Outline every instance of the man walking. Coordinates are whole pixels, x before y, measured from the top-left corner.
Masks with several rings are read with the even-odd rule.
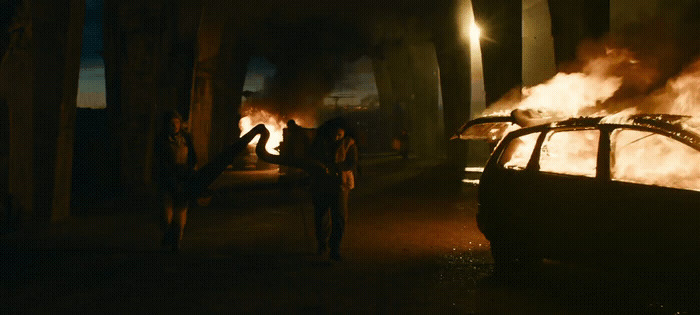
[[[312,146],[312,155],[326,166],[326,174],[315,176],[311,185],[311,193],[315,211],[315,220],[316,234],[319,254],[323,255],[330,249],[329,257],[337,262],[341,260],[339,249],[347,220],[349,191],[355,187],[355,173],[357,169],[358,149],[354,139],[346,135],[346,128],[341,124],[330,124],[328,128],[319,128],[319,132]]]

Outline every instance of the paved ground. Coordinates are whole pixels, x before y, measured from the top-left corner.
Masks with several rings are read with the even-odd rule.
[[[279,189],[274,171],[227,172],[214,186],[217,192],[209,206],[191,209],[183,250],[177,255],[159,248],[160,232],[156,213],[87,214],[76,216],[50,233],[15,233],[1,237],[0,312],[101,312],[138,313],[175,311],[215,313],[231,312],[266,313],[422,313],[444,312],[467,314],[538,313],[581,314],[607,312],[692,313],[697,311],[697,291],[680,288],[697,287],[693,279],[668,272],[647,273],[596,271],[550,263],[537,275],[494,276],[488,243],[477,229],[474,219],[476,209],[475,188],[460,183],[461,172],[435,161],[413,160],[405,163],[392,156],[365,158],[357,189],[352,192],[348,228],[342,247],[343,261],[337,263],[315,255],[311,203],[302,186],[285,191]]]

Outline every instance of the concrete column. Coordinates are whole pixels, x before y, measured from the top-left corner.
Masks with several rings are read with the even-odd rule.
[[[3,98],[7,101],[8,119],[10,125],[8,139],[9,144],[8,161],[8,192],[14,199],[13,206],[22,218],[26,219],[31,216],[34,202],[33,141],[33,77],[34,61],[32,57],[32,17],[28,2],[24,1],[18,9],[11,30],[10,42],[0,65],[0,85]]]
[[[138,196],[143,196],[146,192],[150,179],[150,165],[146,162],[152,152],[151,148],[159,100],[152,95],[158,95],[153,76],[149,73],[140,73],[138,68],[132,68],[134,63],[140,64],[147,68],[151,68],[152,47],[145,48],[143,45],[151,39],[143,34],[126,35],[128,43],[126,56],[130,59],[122,69],[120,98],[121,102],[121,110],[118,115],[118,145],[120,154],[119,159],[119,182],[128,200],[133,200]]]
[[[34,200],[33,211],[35,216],[43,218],[51,216],[51,208],[54,184],[55,166],[58,146],[57,141],[60,121],[63,81],[66,65],[66,35],[69,13],[68,0],[53,1],[49,0],[32,1],[32,18],[34,71],[33,86],[33,133],[34,138],[33,149],[33,158]]]
[[[219,153],[223,147],[238,139],[240,132],[238,126],[243,84],[244,84],[251,47],[245,40],[246,33],[244,26],[250,23],[251,12],[243,12],[239,2],[221,1],[205,1],[200,10],[201,14],[196,36],[195,63],[190,116],[190,128],[200,164],[205,164],[213,156]]]
[[[196,69],[196,76],[193,84],[194,86],[189,118],[189,124],[193,139],[195,152],[197,152],[198,162],[202,165],[207,163],[209,159],[209,142],[211,134],[211,106],[212,102],[211,97],[212,93],[211,88],[212,83],[210,75],[204,72],[201,72]]]
[[[3,66],[0,62],[0,229],[9,227],[10,217],[11,216],[10,209],[6,208],[9,195],[9,165],[10,143],[10,124],[9,109],[5,87],[9,87],[3,79]],[[17,2],[2,5],[4,10],[0,10],[0,30],[5,30],[0,33],[0,56],[5,56],[10,45],[11,33],[14,27],[13,20],[17,14],[17,9],[21,7],[21,3]]]
[[[9,108],[7,103],[4,99],[0,99],[0,202],[4,203],[0,205],[0,223],[4,220],[5,213],[4,202],[8,194],[9,158],[10,133]]]
[[[38,218],[50,217],[54,222],[69,216],[74,126],[79,68],[85,5],[84,1],[74,0],[42,0],[32,2],[34,57],[33,107],[34,161],[34,196],[33,213]]]
[[[384,137],[379,141],[382,144],[381,149],[389,151],[392,139],[400,130],[393,125],[397,124],[393,116],[394,106],[398,105],[393,94],[390,75],[387,66],[387,61],[382,57],[378,57],[374,56],[372,60],[373,70],[375,79],[375,83],[377,88],[380,106],[380,120],[382,124],[381,128],[385,131],[380,134]]]
[[[197,107],[196,111],[197,117],[193,116],[193,123],[192,130],[197,129],[194,141],[201,141],[209,145],[205,148],[199,145],[201,151],[207,151],[201,156],[205,157],[200,163],[206,163],[206,158],[218,154],[225,146],[238,139],[240,132],[238,125],[240,117],[240,109],[243,85],[245,80],[248,62],[250,55],[248,49],[242,40],[242,34],[232,26],[228,24],[220,34],[220,48],[217,55],[210,60],[211,67],[207,70],[201,69],[205,74],[197,74],[206,80],[197,81],[206,85],[194,87],[197,92],[205,91],[211,94],[199,98],[194,102]]]
[[[107,146],[111,148],[110,154],[107,154],[105,164],[108,180],[107,188],[117,194],[121,193],[121,175],[120,177],[121,148],[120,144],[121,134],[120,130],[121,124],[121,110],[122,106],[121,97],[121,85],[122,79],[120,65],[121,51],[124,49],[120,31],[119,20],[119,1],[115,0],[104,0],[103,40],[103,58],[105,70],[105,88],[107,120]]]
[[[444,19],[444,23],[434,30],[434,37],[436,48],[437,58],[439,65],[444,117],[444,139],[449,139],[460,126],[470,118],[471,94],[471,62],[469,41],[463,37],[460,28],[458,14],[467,15],[466,9],[464,12],[450,12],[447,16],[453,17]],[[467,158],[468,146],[467,141],[449,141],[446,145],[447,156],[450,161],[465,163]]]
[[[426,41],[413,44],[409,47],[414,76],[409,113],[412,129],[410,140],[414,146],[416,153],[423,156],[432,157],[444,157],[446,142],[444,127],[442,107],[440,96],[440,77],[438,64],[434,44]]]
[[[200,164],[205,164],[209,161],[210,141],[212,131],[211,129],[213,82],[214,73],[219,59],[219,50],[221,39],[221,29],[223,26],[213,23],[211,19],[204,19],[214,9],[206,5],[202,9],[200,15],[200,22],[196,34],[194,57],[193,81],[190,106],[189,121],[190,132],[192,133],[195,150]]]
[[[481,46],[484,76],[485,99],[487,106],[498,100],[513,89],[518,96],[522,78],[522,2],[509,0],[472,0],[476,23],[482,28]]]
[[[551,17],[547,0],[523,0],[523,86],[534,86],[546,81],[551,78],[557,73],[555,62],[553,42],[551,28]]]
[[[69,202],[70,197],[74,124],[80,52],[85,4],[83,0],[38,0],[25,3],[18,16],[10,46],[0,68],[3,87],[11,87],[3,91],[6,100],[10,126],[9,135],[9,193],[15,197],[15,207],[23,209],[25,216],[46,223],[50,218],[57,222],[70,214]]]
[[[176,29],[171,3],[164,4],[158,1],[134,2],[126,2],[106,0],[105,5],[105,51],[105,62],[107,81],[107,103],[111,124],[111,132],[115,137],[115,144],[117,151],[118,184],[124,199],[130,202],[124,207],[136,207],[149,206],[144,200],[152,194],[152,149],[158,115],[163,110],[177,107],[175,99],[169,91],[170,79],[168,78],[171,55]]]
[[[407,45],[402,42],[396,42],[390,44],[384,45],[383,52],[386,68],[390,78],[392,98],[394,102],[391,107],[392,124],[394,128],[393,133],[397,134],[400,130],[405,129],[412,133],[412,128],[409,117],[409,107],[412,100],[410,95],[413,95],[412,86],[412,76],[410,64],[410,52]]]
[[[600,37],[609,31],[610,25],[610,0],[548,0],[549,4],[549,8],[552,20],[552,34],[554,42],[554,50],[557,67],[561,70],[568,63],[576,60],[576,55],[578,46],[583,39],[595,39]]]
[[[214,77],[211,82],[211,103],[210,112],[211,132],[209,136],[209,144],[208,153],[209,157],[215,156],[226,146],[239,137],[240,131],[238,124],[240,117],[240,108],[242,87],[242,83],[238,84],[232,77],[226,76],[224,77]],[[244,71],[243,77],[246,76]]]
[[[444,128],[440,106],[439,93],[439,74],[435,49],[431,42],[423,42],[409,43],[405,41],[398,41],[394,43],[385,45],[383,51],[387,69],[391,82],[391,91],[395,102],[392,106],[392,115],[396,132],[405,128],[409,133],[409,141],[413,153],[426,157],[436,157],[444,155]]]
[[[75,136],[76,105],[80,67],[80,62],[85,11],[85,0],[69,0],[70,10],[68,16],[68,27],[65,51],[65,65],[63,81],[61,85],[63,90],[60,106],[59,125],[56,158],[55,184],[53,192],[53,199],[51,220],[55,222],[63,220],[70,215],[70,205],[72,185],[72,177],[74,142]]]

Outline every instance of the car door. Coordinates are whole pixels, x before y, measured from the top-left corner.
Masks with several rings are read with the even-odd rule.
[[[537,247],[541,249],[543,256],[557,259],[586,258],[594,254],[595,248],[591,244],[598,242],[599,226],[600,181],[597,175],[598,150],[600,139],[600,130],[593,128],[583,129],[555,129],[544,134],[541,146],[537,148],[533,157],[537,163],[536,179],[532,182],[532,191],[536,198],[536,207],[533,206],[531,215],[535,223]]]
[[[608,194],[603,212],[607,220],[608,251],[613,257],[615,253],[625,252],[651,257],[655,256],[668,257],[674,256],[681,257],[700,253],[700,167],[700,151],[682,142],[649,129],[639,128],[617,128],[610,133],[610,180],[607,186]]]
[[[539,130],[530,131],[520,130],[505,138],[501,144],[494,152],[484,170],[479,189],[479,212],[477,217],[480,229],[490,240],[497,239],[510,243],[519,243],[527,241],[532,233],[533,224],[529,215],[535,198],[530,190],[533,180],[532,173],[528,169],[528,165],[540,134]]]

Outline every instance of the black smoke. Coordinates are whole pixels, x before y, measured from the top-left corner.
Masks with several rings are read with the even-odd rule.
[[[292,21],[270,18],[260,25],[256,34],[256,54],[263,56],[277,67],[275,75],[266,80],[263,92],[265,102],[256,102],[256,108],[285,115],[313,115],[324,99],[334,88],[336,84],[343,76],[344,64],[357,60],[364,54],[369,46],[367,38],[356,25],[343,22],[339,17],[315,17],[297,21]]]

